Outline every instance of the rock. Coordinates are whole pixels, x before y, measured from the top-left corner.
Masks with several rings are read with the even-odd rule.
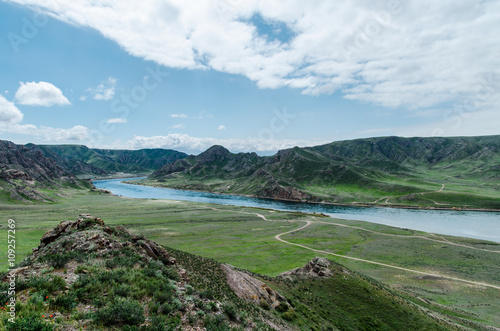
[[[34,179],[27,173],[19,170],[13,169],[5,169],[7,170],[2,170],[0,173],[0,178],[8,180],[13,179],[31,181]]]
[[[277,276],[279,277],[291,279],[291,276],[314,277],[329,277],[333,275],[333,272],[328,268],[333,262],[325,258],[316,257],[307,263],[304,267],[285,272]]]
[[[239,298],[259,304],[262,299],[269,304],[273,308],[279,305],[281,301],[287,301],[283,296],[260,280],[254,278],[248,274],[241,271],[236,270],[231,266],[227,264],[221,264],[222,268],[226,275],[226,280],[231,288]]]
[[[259,196],[266,197],[283,200],[287,200],[302,201],[306,200],[310,201],[314,201],[318,200],[318,199],[293,187],[288,186],[286,187],[280,185],[276,183],[272,185],[267,187],[259,193]]]

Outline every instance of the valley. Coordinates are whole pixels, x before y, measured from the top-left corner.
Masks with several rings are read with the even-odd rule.
[[[54,326],[81,327],[85,325],[102,329],[131,328],[153,329],[153,320],[183,328],[211,327],[272,329],[349,330],[381,328],[398,329],[409,323],[413,329],[452,330],[493,330],[500,327],[499,242],[432,233],[350,219],[333,214],[331,218],[321,212],[287,211],[194,201],[125,198],[91,184],[90,178],[117,178],[131,174],[151,174],[147,178],[131,183],[145,185],[264,197],[271,201],[313,202],[318,205],[381,206],[417,209],[421,213],[439,212],[432,209],[479,210],[486,215],[493,215],[485,210],[498,210],[500,198],[497,172],[498,140],[497,136],[464,138],[374,138],[315,147],[284,150],[271,157],[261,157],[253,153],[234,154],[217,145],[196,157],[165,150],[119,151],[89,149],[83,146],[25,146],[1,142],[0,219],[16,221],[16,261],[22,270],[34,270],[36,275],[20,283],[19,310],[23,323],[38,323],[50,329]],[[83,269],[89,282],[110,277],[125,277],[123,288],[114,285],[105,303],[114,309],[127,305],[139,312],[136,319],[105,317],[110,313],[95,296],[95,283],[69,283],[67,292],[50,287],[55,299],[75,301],[70,310],[60,309],[56,301],[34,303],[43,286],[33,281],[57,276],[72,282]],[[261,301],[243,299],[229,289],[231,276],[266,285],[275,293]],[[166,308],[153,288],[154,273],[168,275],[173,289]],[[82,238],[109,238],[114,245],[131,247],[135,253],[119,250],[103,251],[100,243],[85,245]],[[62,221],[77,227],[47,247],[42,242],[58,231]],[[174,267],[165,261],[156,263],[150,247],[162,248],[178,261]],[[39,256],[52,246],[63,250],[51,253],[70,262],[54,265],[50,256]],[[8,272],[5,256],[0,262],[2,277]],[[78,226],[87,222],[85,214],[97,216],[105,225],[91,217],[82,230]],[[141,292],[139,282],[145,282],[152,291]],[[50,313],[59,317],[56,321],[43,317]],[[85,215],[77,223],[69,223],[78,215]],[[204,294],[207,288],[214,289],[212,294]],[[187,283],[194,289],[186,293]],[[0,231],[8,230],[2,222]]]

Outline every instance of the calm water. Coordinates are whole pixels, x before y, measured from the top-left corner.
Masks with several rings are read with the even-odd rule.
[[[500,212],[441,211],[433,210],[409,210],[411,209],[349,207],[287,202],[241,196],[160,188],[135,185],[123,183],[124,180],[132,180],[128,179],[118,179],[93,181],[96,187],[109,190],[118,195],[131,198],[162,199],[191,201],[250,207],[259,207],[279,210],[324,213],[337,218],[358,220],[435,233],[474,238],[500,242]]]

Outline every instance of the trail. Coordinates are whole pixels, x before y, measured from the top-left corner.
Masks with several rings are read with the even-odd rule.
[[[441,237],[441,238],[445,240],[440,240],[418,235],[401,235],[385,233],[366,229],[361,227],[353,226],[342,224],[331,222],[326,222],[317,220],[313,217],[315,220],[314,222],[325,224],[333,225],[343,227],[352,228],[368,232],[385,236],[397,237],[402,238],[413,238],[422,239],[435,242],[462,247],[470,249],[488,252],[495,253],[500,253],[500,251],[491,250],[474,247],[456,243],[447,240]]]
[[[281,242],[299,247],[316,252],[357,261],[378,265],[395,269],[414,273],[423,275],[445,279],[462,282],[470,284],[493,288],[500,290],[500,286],[497,286],[485,283],[477,282],[472,281],[453,277],[445,276],[423,272],[411,269],[405,268],[383,263],[352,257],[347,256],[333,253],[321,250],[311,248],[304,245],[289,242],[281,238],[283,235],[302,230],[314,223],[319,222],[319,221],[306,220],[306,225],[299,228],[276,235],[275,239]]]

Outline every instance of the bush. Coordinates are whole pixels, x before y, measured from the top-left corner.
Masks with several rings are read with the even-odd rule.
[[[235,321],[237,317],[237,311],[235,307],[232,303],[226,302],[222,304],[222,309],[229,319]]]
[[[10,331],[52,331],[53,327],[42,320],[36,316],[27,316],[29,317],[17,318],[15,323],[6,322],[6,326],[5,330]]]
[[[74,254],[68,253],[64,253],[62,254],[46,255],[42,260],[46,262],[52,267],[56,269],[60,269],[66,266],[67,263],[73,258],[74,258]]]
[[[143,307],[136,301],[124,299],[117,299],[112,302],[110,306],[99,310],[96,312],[94,320],[103,324],[107,326],[116,325],[138,325],[144,322],[145,319],[144,314]]]
[[[287,311],[288,311],[289,307],[287,303],[283,302],[281,302],[276,308],[275,306],[276,311],[283,313]]]
[[[61,312],[68,312],[72,310],[76,307],[77,304],[76,299],[76,293],[72,292],[67,294],[62,294],[53,299],[49,299],[49,306],[54,309],[58,309]]]
[[[38,291],[46,290],[48,293],[52,293],[56,291],[64,289],[66,286],[66,282],[62,277],[58,276],[54,276],[50,277],[47,275],[43,275],[41,276],[34,276],[27,280],[25,284],[25,288],[34,288]]]
[[[268,301],[262,300],[260,300],[259,304],[261,308],[263,308],[265,310],[270,310],[271,308],[267,302]]]
[[[222,315],[210,315],[210,314],[205,316],[204,321],[204,325],[207,331],[218,331],[229,330],[230,328],[226,321],[224,319]]]
[[[282,317],[284,317],[282,318],[288,321],[291,321],[295,319],[296,317],[296,315],[294,311],[292,310],[288,310],[287,312],[283,313]]]

